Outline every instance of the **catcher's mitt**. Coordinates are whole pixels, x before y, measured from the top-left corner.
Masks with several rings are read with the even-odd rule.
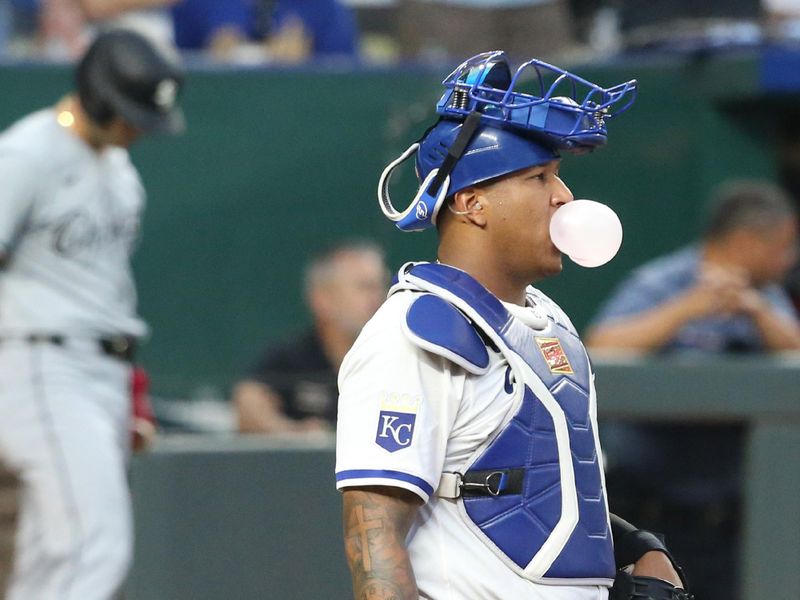
[[[694,600],[694,596],[682,589],[674,586],[670,583],[656,578],[632,575],[621,569],[617,574],[609,596],[609,600]]]

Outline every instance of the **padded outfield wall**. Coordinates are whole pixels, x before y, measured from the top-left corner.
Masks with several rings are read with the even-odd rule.
[[[300,270],[309,253],[339,237],[368,236],[385,244],[392,269],[409,260],[434,258],[435,234],[401,234],[381,217],[375,198],[376,183],[383,166],[416,139],[431,120],[442,72],[416,69],[336,70],[306,68],[294,70],[191,70],[183,99],[190,130],[181,138],[143,141],[133,152],[150,196],[142,243],[135,261],[142,312],[154,330],[141,355],[153,376],[155,393],[164,396],[192,396],[210,385],[217,394],[227,395],[229,384],[266,342],[280,339],[309,321],[301,297]],[[561,171],[577,198],[593,198],[615,206],[626,229],[621,254],[609,265],[592,271],[568,264],[562,277],[542,283],[582,329],[618,280],[635,265],[690,240],[697,231],[703,198],[716,183],[734,176],[772,176],[771,142],[761,121],[770,119],[766,113],[742,109],[757,88],[758,66],[753,56],[727,55],[707,58],[666,57],[635,60],[578,69],[589,78],[608,85],[636,76],[641,82],[638,103],[617,122],[610,122],[611,146],[594,154],[565,160]],[[0,126],[4,127],[29,110],[53,103],[70,84],[70,72],[62,67],[0,67]],[[412,197],[410,166],[394,190],[398,199]]]

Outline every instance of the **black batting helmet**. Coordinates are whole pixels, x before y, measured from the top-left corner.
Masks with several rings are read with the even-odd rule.
[[[185,127],[183,112],[176,103],[177,95],[183,83],[183,72],[179,65],[167,53],[139,34],[128,30],[112,30],[99,34],[79,63],[76,74],[78,95],[83,108],[91,119],[102,126],[118,116],[145,133],[163,133],[174,134],[182,132]]]

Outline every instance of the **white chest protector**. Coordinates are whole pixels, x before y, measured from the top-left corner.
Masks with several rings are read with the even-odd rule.
[[[615,573],[613,550],[597,432],[592,370],[584,347],[565,315],[541,293],[531,288],[529,293],[543,314],[535,329],[510,313],[500,301],[465,272],[445,265],[422,263],[404,266],[392,291],[411,290],[421,292],[406,313],[405,330],[413,342],[426,350],[446,357],[477,377],[486,372],[489,362],[489,349],[499,352],[508,360],[507,391],[515,391],[515,405],[504,420],[456,473],[444,473],[437,495],[456,499],[466,523],[508,566],[525,578],[541,583],[577,583],[610,585]]]

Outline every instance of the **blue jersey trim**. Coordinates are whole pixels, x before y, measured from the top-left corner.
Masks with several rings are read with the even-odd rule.
[[[406,473],[392,470],[381,470],[356,469],[352,470],[347,470],[336,473],[336,480],[337,482],[349,479],[374,478],[384,478],[400,480],[415,485],[424,491],[430,496],[434,491],[432,486],[423,479]]]

